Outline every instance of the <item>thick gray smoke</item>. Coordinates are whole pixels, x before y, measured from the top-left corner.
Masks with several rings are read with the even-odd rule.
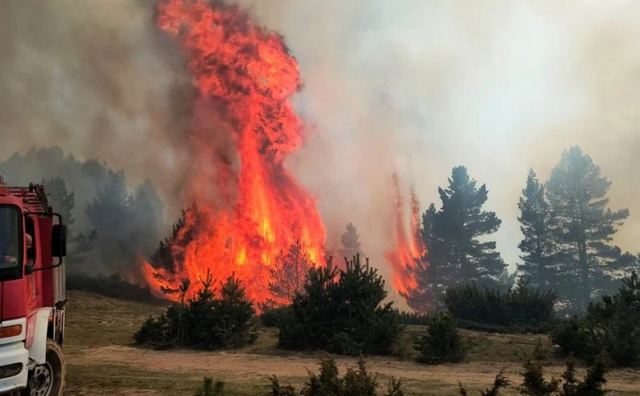
[[[133,0],[85,1],[63,0],[54,2],[9,0],[0,2],[0,51],[3,60],[0,69],[0,139],[0,160],[17,151],[24,152],[34,146],[59,145],[79,159],[99,158],[115,168],[125,169],[131,182],[139,183],[148,176],[161,188],[164,198],[170,202],[174,213],[179,201],[181,174],[189,157],[184,148],[186,124],[190,118],[189,101],[190,91],[189,78],[184,70],[184,61],[168,39],[154,27],[153,20],[155,11],[153,2]]]
[[[445,185],[453,165],[466,164],[471,175],[489,187],[489,206],[504,222],[497,236],[499,248],[512,266],[518,259],[517,245],[521,237],[517,220],[517,201],[529,168],[534,168],[544,180],[566,147],[579,144],[602,168],[603,173],[614,182],[610,191],[611,208],[629,208],[632,214],[615,239],[624,248],[637,252],[640,229],[640,177],[638,173],[640,145],[640,43],[640,3],[624,1],[590,2],[525,1],[463,1],[381,0],[351,1],[329,0],[321,2],[290,0],[276,1],[242,0],[264,24],[282,33],[300,62],[305,88],[298,98],[298,105],[313,128],[309,144],[292,163],[317,196],[331,230],[350,219],[361,229],[364,250],[381,262],[381,252],[390,247],[391,173],[396,170],[406,186],[413,185],[424,206],[437,200],[436,186]]]
[[[363,248],[378,266],[392,245],[393,173],[398,172],[407,195],[412,184],[424,206],[437,199],[436,186],[445,184],[452,166],[462,164],[490,190],[488,206],[505,221],[497,236],[499,248],[511,265],[517,261],[519,234],[516,202],[530,167],[545,179],[566,147],[580,144],[612,181],[611,207],[631,209],[631,216],[615,240],[625,249],[636,251],[640,225],[640,177],[638,172],[640,145],[640,43],[640,3],[617,0],[602,2],[513,1],[331,0],[240,0],[263,24],[282,33],[293,54],[298,58],[305,86],[295,103],[309,124],[309,141],[288,164],[317,197],[329,230],[329,246],[337,244],[345,223],[354,221],[363,239]],[[3,56],[0,78],[1,156],[36,145],[58,144],[81,158],[99,157],[115,168],[123,168],[136,182],[150,176],[174,212],[180,205],[180,177],[189,158],[183,144],[189,112],[189,80],[176,47],[153,26],[153,3],[145,1],[119,0],[85,2],[66,0],[51,2],[10,0],[0,2],[0,50]]]

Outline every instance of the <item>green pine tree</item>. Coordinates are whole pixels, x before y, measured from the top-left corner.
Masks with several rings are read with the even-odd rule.
[[[526,186],[522,191],[522,196],[519,200],[518,205],[520,212],[519,220],[524,238],[518,246],[522,253],[520,257],[523,262],[518,267],[520,274],[528,279],[531,285],[546,288],[552,288],[556,286],[556,272],[553,266],[554,253],[556,246],[550,227],[550,209],[545,197],[545,189],[538,179],[534,171],[530,170],[527,179]]]
[[[494,212],[482,210],[482,206],[486,203],[488,196],[486,185],[478,187],[476,181],[470,178],[464,165],[453,168],[448,187],[438,189],[442,204],[439,210],[432,204],[424,214],[421,235],[428,252],[421,263],[416,264],[416,278],[418,282],[418,288],[410,292],[407,297],[409,305],[418,309],[427,305],[429,299],[439,301],[446,288],[468,282],[476,282],[487,285],[494,285],[507,267],[497,250],[495,241],[486,241],[484,237],[495,233],[500,226],[501,221]]]
[[[617,227],[629,216],[629,210],[610,211],[607,207],[608,202],[607,193],[611,184],[605,177],[601,176],[601,169],[577,146],[569,149],[564,152],[559,163],[553,170],[546,187],[546,194],[552,217],[552,230],[559,248],[559,270],[563,283],[559,291],[570,301],[575,309],[585,308],[594,294],[598,294],[597,286],[603,278],[609,277],[608,266],[616,261],[617,249],[610,244]]]

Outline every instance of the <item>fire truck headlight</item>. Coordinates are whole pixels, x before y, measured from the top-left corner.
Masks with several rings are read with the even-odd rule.
[[[7,365],[0,367],[0,378],[7,378],[12,377],[19,374],[22,371],[23,365],[22,363],[16,363]]]
[[[21,334],[22,332],[22,325],[18,324],[19,325],[15,325],[4,327],[0,327],[0,338],[4,338],[17,336]]]

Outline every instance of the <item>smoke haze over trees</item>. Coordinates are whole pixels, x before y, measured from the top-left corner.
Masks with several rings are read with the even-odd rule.
[[[388,184],[391,174],[398,173],[404,185],[413,184],[422,203],[438,199],[432,184],[415,181],[429,180],[441,185],[452,166],[463,162],[475,177],[491,186],[490,207],[504,222],[494,238],[506,262],[514,265],[518,258],[519,227],[514,200],[530,167],[546,176],[557,161],[558,150],[579,143],[613,180],[628,180],[610,191],[612,206],[629,208],[632,213],[640,213],[638,166],[638,103],[640,51],[634,38],[640,36],[640,8],[633,2],[613,0],[602,6],[576,1],[566,2],[562,8],[549,0],[526,4],[508,1],[440,4],[432,1],[326,0],[319,8],[314,1],[284,0],[278,1],[240,0],[262,24],[282,33],[300,65],[305,86],[296,103],[313,130],[305,149],[287,164],[317,196],[333,245],[337,246],[347,218],[359,226],[364,251],[379,264],[390,247],[379,221],[390,218],[393,198]],[[173,221],[187,203],[180,200],[180,184],[189,156],[184,144],[188,129],[190,81],[176,47],[153,27],[154,2],[131,0],[84,2],[65,0],[49,3],[9,0],[0,2],[0,50],[5,61],[0,74],[0,115],[2,119],[0,159],[36,146],[60,145],[82,161],[96,157],[125,172],[135,185],[150,177],[167,203],[169,221]],[[615,238],[623,250],[633,250],[640,230],[640,217],[632,216]]]
[[[518,265],[521,275],[531,280],[536,285],[554,289],[576,309],[584,309],[592,298],[614,291],[617,286],[615,280],[630,272],[636,264],[634,256],[629,253],[623,253],[620,248],[611,243],[614,235],[629,215],[627,208],[613,211],[608,207],[609,200],[607,196],[611,182],[602,175],[600,168],[577,146],[564,151],[560,161],[551,173],[549,181],[543,186],[531,170],[519,202],[521,227],[524,237],[520,244],[522,264]]]
[[[436,5],[432,2],[351,1],[327,0],[320,9],[311,1],[285,0],[275,2],[240,0],[262,23],[282,33],[300,65],[305,87],[297,97],[297,106],[313,130],[305,148],[286,165],[317,195],[330,238],[328,245],[338,248],[347,218],[359,226],[362,248],[388,277],[383,258],[391,243],[383,225],[391,219],[392,197],[389,181],[391,173],[399,174],[403,185],[412,184],[423,203],[438,200],[434,185],[442,184],[451,166],[463,162],[477,178],[491,186],[491,196],[485,207],[502,220],[501,228],[491,236],[512,271],[519,260],[520,210],[513,202],[530,167],[540,175],[549,175],[562,148],[579,143],[616,185],[608,193],[612,208],[629,208],[632,214],[640,213],[640,180],[637,172],[640,150],[638,104],[640,50],[635,39],[640,33],[640,9],[636,4],[614,0],[601,8],[574,1],[557,8],[548,0],[532,4],[508,2]],[[115,169],[124,169],[132,187],[151,177],[165,203],[168,223],[174,220],[188,203],[181,200],[181,176],[186,173],[189,155],[185,148],[191,94],[189,78],[177,49],[153,25],[153,2],[118,0],[89,3],[63,0],[54,4],[8,0],[0,4],[0,50],[6,61],[0,73],[1,160],[19,151],[23,157],[31,147],[58,144],[85,165],[82,171],[62,161],[40,160],[44,175],[13,166],[7,174],[9,181],[37,181],[64,173],[67,190],[75,195],[74,231],[88,249],[94,238],[84,209],[97,193],[95,184],[72,182],[100,165],[89,158],[104,160]],[[631,215],[611,242],[621,250],[610,258],[597,258],[612,263],[611,268],[635,265],[640,216]]]
[[[575,312],[583,311],[592,299],[613,291],[619,286],[621,278],[638,267],[638,257],[613,244],[613,236],[630,214],[627,209],[613,210],[608,208],[608,191],[612,183],[602,175],[599,167],[577,145],[564,151],[548,182],[542,183],[531,169],[519,201],[521,230],[524,237],[519,244],[522,260],[518,265],[518,275],[533,286],[557,292],[563,306]],[[490,237],[497,231],[501,223],[494,212],[482,210],[488,199],[488,191],[485,185],[477,187],[475,181],[469,177],[466,168],[460,166],[453,169],[448,188],[438,188],[442,206],[438,210],[433,204],[424,212],[421,233],[427,254],[416,261],[413,271],[417,286],[406,295],[408,305],[419,311],[425,311],[439,305],[448,288],[471,282],[490,287],[505,286],[509,289],[512,284],[500,285],[506,277],[505,272],[506,266]]]
[[[153,184],[148,180],[132,188],[128,185],[123,171],[115,171],[97,160],[79,161],[58,147],[31,149],[25,154],[15,154],[0,163],[0,172],[5,175],[7,183],[11,185],[24,185],[41,182],[45,185],[51,206],[62,215],[69,227],[70,253],[68,270],[92,275],[116,273],[134,280],[138,270],[138,261],[142,255],[150,254],[157,245],[163,230],[163,205]]]

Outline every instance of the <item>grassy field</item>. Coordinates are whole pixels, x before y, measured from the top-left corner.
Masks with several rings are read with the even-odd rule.
[[[162,306],[113,299],[82,292],[70,292],[68,296],[67,337],[64,349],[68,361],[66,395],[191,395],[206,375],[224,382],[229,395],[258,395],[266,393],[267,377],[275,374],[284,382],[299,386],[304,382],[308,370],[315,370],[318,360],[326,355],[322,353],[291,353],[277,349],[277,329],[263,329],[257,342],[252,346],[238,350],[209,352],[185,350],[154,350],[138,348],[133,345],[132,336],[147,316],[163,311]],[[456,395],[459,381],[471,391],[489,386],[497,372],[504,368],[508,377],[519,384],[522,361],[532,354],[540,336],[526,335],[492,334],[463,331],[470,351],[464,363],[433,366],[421,365],[413,362],[412,338],[424,329],[419,326],[409,326],[396,348],[396,357],[371,357],[367,359],[371,371],[378,373],[381,383],[385,385],[389,377],[401,378],[407,393],[411,395]],[[613,370],[608,374],[610,395],[640,395],[640,370]],[[550,357],[545,363],[547,372],[559,378],[564,362]],[[340,368],[355,364],[354,358],[336,357]],[[549,340],[543,337],[541,341],[550,349]],[[515,388],[511,388],[504,395],[516,394]]]

